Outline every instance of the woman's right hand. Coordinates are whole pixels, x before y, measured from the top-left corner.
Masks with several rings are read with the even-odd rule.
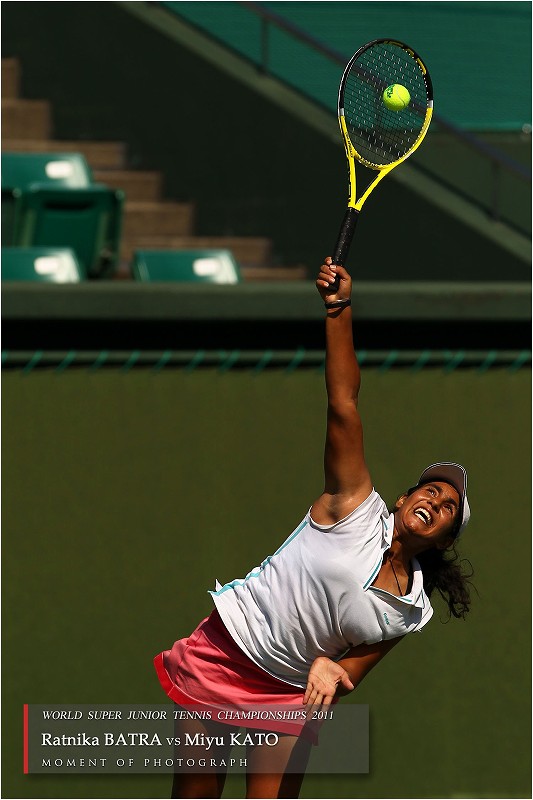
[[[333,265],[331,257],[327,257],[324,264],[321,267],[316,283],[317,288],[324,302],[350,298],[351,294],[351,277],[344,267]],[[340,279],[338,292],[332,291],[332,285],[338,275]]]
[[[306,689],[303,700],[303,704],[309,707],[320,705],[330,705],[339,687],[343,687],[347,692],[351,691],[355,688],[346,670],[336,662],[326,657],[318,657],[311,666]]]

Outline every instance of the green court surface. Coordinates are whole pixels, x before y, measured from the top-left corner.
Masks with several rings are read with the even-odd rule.
[[[210,610],[209,588],[245,574],[276,548],[297,525],[321,489],[325,394],[322,373],[316,369],[252,371],[113,369],[9,371],[3,377],[3,669],[3,796],[15,798],[169,797],[169,776],[23,776],[22,771],[22,709],[24,703],[165,703],[151,662],[154,655],[188,633]],[[474,564],[476,593],[469,619],[443,625],[444,609],[437,601],[435,617],[422,634],[410,637],[379,665],[349,700],[370,704],[371,764],[368,776],[307,776],[302,798],[530,797],[530,566],[531,562],[530,371],[493,370],[365,370],[360,405],[365,427],[367,459],[376,487],[388,502],[414,483],[424,466],[436,460],[458,460],[469,468],[472,518],[460,550]],[[244,787],[235,777],[227,785],[225,797],[244,797]]]

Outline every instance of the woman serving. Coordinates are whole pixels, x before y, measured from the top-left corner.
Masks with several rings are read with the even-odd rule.
[[[365,676],[407,633],[421,630],[433,614],[429,598],[436,588],[447,601],[451,615],[464,617],[470,606],[467,582],[450,551],[469,518],[465,468],[452,462],[440,462],[425,469],[414,487],[401,494],[392,513],[374,488],[364,458],[362,426],[358,410],[360,371],[353,348],[350,275],[327,258],[315,283],[326,307],[326,386],[328,399],[324,490],[301,522],[276,552],[245,576],[211,591],[216,610],[188,637],[157,656],[154,662],[164,690],[179,706],[244,708],[252,704],[272,704],[297,708],[335,702],[339,695],[353,691]],[[311,744],[304,718],[299,721],[259,721],[255,728],[279,733],[276,747],[262,747],[251,738],[247,753],[247,797],[297,797],[303,776],[290,771],[291,759],[306,760]],[[221,797],[225,775],[215,769],[201,774],[175,773],[173,797]],[[227,722],[201,719],[178,721],[177,736],[201,734],[223,738],[229,727]],[[331,292],[336,276],[340,277],[338,292]]]

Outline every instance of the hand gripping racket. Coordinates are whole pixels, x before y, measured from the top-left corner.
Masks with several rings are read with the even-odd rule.
[[[427,69],[419,55],[411,47],[395,40],[377,39],[360,47],[347,64],[341,80],[338,98],[338,116],[345,147],[349,174],[349,196],[348,205],[333,254],[333,263],[344,267],[361,208],[370,194],[381,180],[393,169],[408,158],[420,145],[429,127],[433,109],[432,83]],[[403,87],[409,92],[407,105],[398,111],[385,106],[384,91],[395,83]],[[356,196],[355,160],[378,173],[360,197]],[[338,291],[338,277],[331,287],[332,292]]]

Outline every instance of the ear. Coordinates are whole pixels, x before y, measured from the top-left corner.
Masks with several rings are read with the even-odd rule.
[[[404,503],[408,496],[407,494],[402,494],[402,495],[398,497],[396,503],[396,507],[401,507]]]

